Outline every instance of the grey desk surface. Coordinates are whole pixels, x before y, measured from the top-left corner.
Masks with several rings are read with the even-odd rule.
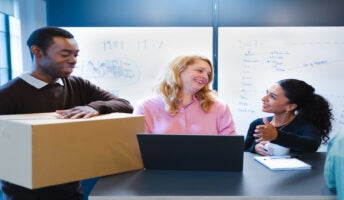
[[[318,153],[298,155],[298,158],[312,165],[312,170],[273,171],[263,166],[254,160],[254,154],[244,152],[244,168],[242,172],[199,171],[156,170],[139,170],[103,177],[99,179],[89,197],[89,200],[112,199],[178,199],[180,200],[189,199],[270,199],[336,199],[335,194],[328,190],[325,183],[323,175],[324,163],[326,155],[324,152]]]

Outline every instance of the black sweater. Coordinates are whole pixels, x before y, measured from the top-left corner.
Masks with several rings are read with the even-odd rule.
[[[0,114],[20,114],[29,113],[52,112],[59,110],[67,109],[79,106],[89,105],[102,114],[114,112],[119,112],[132,113],[133,109],[128,101],[117,97],[106,91],[79,77],[71,77],[61,79],[63,80],[64,86],[57,84],[49,84],[42,88],[38,89],[24,81],[20,78],[16,78],[4,85],[0,89]]]
[[[90,106],[96,110],[101,114],[116,112],[132,113],[133,109],[132,105],[127,100],[119,98],[104,90],[79,77],[72,76],[67,78],[62,78],[64,86],[57,83],[55,84],[49,84],[39,89],[35,87],[18,77],[10,81],[1,87],[0,88],[0,114],[19,114],[30,113],[53,112],[60,110],[69,109],[78,106],[82,106],[86,105]],[[64,199],[82,199],[83,197],[80,181],[73,182],[64,184],[37,189],[30,190],[23,187],[12,184],[6,181],[0,181],[1,189],[7,197],[14,197],[14,199],[47,199],[51,200]]]

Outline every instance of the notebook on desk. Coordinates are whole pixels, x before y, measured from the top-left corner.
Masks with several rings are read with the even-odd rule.
[[[190,135],[154,134],[137,134],[138,141],[143,161],[144,167],[148,169],[177,170],[203,170],[226,171],[242,171],[243,167],[244,136],[240,135],[227,136],[209,135]]]

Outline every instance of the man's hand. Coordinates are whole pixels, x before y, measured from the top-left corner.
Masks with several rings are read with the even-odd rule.
[[[91,107],[89,106],[79,106],[66,110],[56,110],[56,113],[60,115],[56,118],[63,119],[64,119],[71,118],[69,119],[85,118],[89,118],[100,115],[98,114],[100,113]]]

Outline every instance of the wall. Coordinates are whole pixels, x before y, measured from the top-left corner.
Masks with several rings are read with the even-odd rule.
[[[290,0],[286,1],[264,0],[191,0],[186,1],[182,0],[140,0],[104,0],[100,3],[95,0],[85,0],[81,3],[77,0],[47,0],[47,21],[48,25],[71,27],[136,27],[167,27],[205,27],[203,26],[213,27],[213,64],[216,72],[217,71],[218,37],[217,38],[218,27],[225,26],[339,26],[344,25],[344,14],[342,11],[344,7],[344,1],[340,0]],[[214,78],[214,88],[217,89],[217,77]]]
[[[97,26],[114,27],[128,27],[143,26],[147,27],[170,26],[211,26],[212,22],[212,0],[173,0],[116,0],[104,0],[100,1],[92,0],[83,0],[82,2],[77,0],[47,0],[47,19],[49,25],[79,27]]]
[[[219,0],[219,26],[295,26],[339,26],[344,25],[344,15],[342,11],[344,7],[344,1],[340,0],[278,0],[280,1],[272,0]]]
[[[271,115],[261,111],[262,103],[261,98],[266,94],[266,90],[275,82],[282,79],[293,78],[304,80],[315,88],[315,92],[321,95],[327,99],[331,105],[335,119],[333,123],[332,133],[335,134],[344,128],[344,91],[339,89],[343,82],[342,78],[344,61],[343,57],[344,47],[344,27],[332,26],[321,27],[221,27],[219,31],[219,84],[218,89],[220,98],[229,104],[237,126],[237,132],[241,134],[246,134],[248,123],[256,118]]]
[[[201,26],[213,28],[212,50],[213,62],[216,74],[214,88],[219,90],[219,85],[223,88],[229,87],[228,84],[222,85],[218,83],[218,77],[228,78],[223,74],[218,74],[220,71],[218,64],[219,60],[225,58],[219,58],[219,30],[223,27],[290,27],[329,26],[344,26],[344,1],[340,0],[290,0],[286,1],[266,0],[187,0],[189,1],[179,0],[174,1],[168,0],[147,0],[143,1],[133,0],[105,0],[100,3],[94,0],[86,0],[81,4],[76,0],[47,0],[47,21],[49,25],[68,27],[167,27],[196,27]],[[239,70],[239,66],[219,66],[226,69],[221,71],[225,73],[235,72]],[[240,127],[240,134],[245,134],[245,127]],[[268,81],[272,83],[276,81],[272,76]],[[233,97],[228,93],[224,99],[229,99]],[[229,100],[226,102],[239,102],[239,100]],[[238,123],[242,126],[245,123]],[[342,112],[338,111],[338,116]],[[254,34],[250,35],[253,39]],[[310,83],[313,81],[311,76]],[[259,98],[255,101],[260,102]],[[246,119],[251,120],[251,117]]]
[[[14,0],[18,7],[15,11],[15,17],[20,19],[21,38],[22,38],[23,71],[31,70],[31,59],[25,43],[30,33],[37,28],[47,25],[77,27],[99,26],[114,27],[133,27],[137,26],[154,27],[164,26],[181,27],[214,27],[213,52],[213,63],[217,68],[217,28],[223,26],[344,26],[344,1],[340,0],[290,0],[286,1],[266,0],[101,0],[45,0]],[[85,187],[89,189],[93,186],[93,180],[90,182],[84,182]]]
[[[46,20],[46,4],[45,0],[14,0],[15,11],[14,16],[17,19],[19,19],[20,27],[21,45],[23,65],[22,71],[31,71],[31,59],[28,48],[26,45],[26,41],[29,36],[31,32],[40,27],[47,25]]]
[[[294,26],[344,26],[344,1],[340,0],[290,0],[286,1],[266,0],[124,0],[86,0],[82,1],[74,0],[46,0],[47,6],[47,24],[55,26],[72,27],[162,27],[213,27],[213,61],[216,75],[218,72],[218,27],[240,27],[251,26],[255,27],[276,26],[281,26],[285,27]],[[215,80],[214,88],[217,88],[217,76]],[[247,119],[247,123],[251,120]]]

